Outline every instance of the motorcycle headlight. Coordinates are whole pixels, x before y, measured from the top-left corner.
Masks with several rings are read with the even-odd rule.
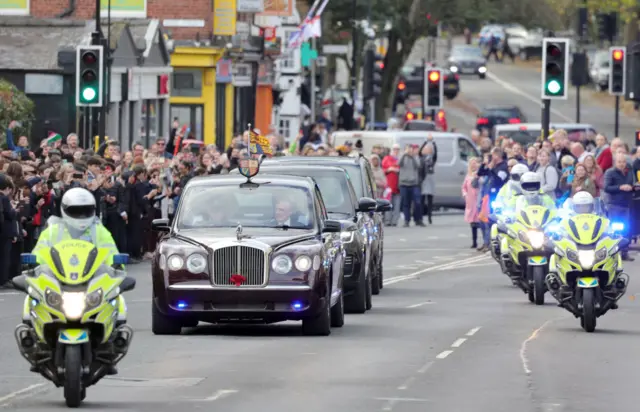
[[[340,237],[342,242],[345,243],[349,243],[353,241],[355,232],[353,231],[349,231],[347,232],[341,232]]]
[[[56,292],[48,288],[45,292],[45,301],[48,306],[55,308],[59,308],[62,303],[62,296]]]
[[[458,68],[456,66],[452,66],[451,65],[450,70],[452,73],[456,73],[458,72]]]
[[[567,249],[566,254],[567,259],[568,259],[576,263],[580,263],[579,261],[579,257],[576,251],[575,251],[571,249]]]
[[[62,296],[62,310],[65,316],[70,320],[77,320],[81,318],[85,310],[86,306],[86,294],[83,292],[64,292]]]
[[[595,262],[598,262],[604,260],[607,256],[607,248],[605,247],[600,248],[595,254]]]
[[[537,231],[530,231],[526,234],[532,247],[536,249],[542,248],[544,244],[544,236],[543,232]]]
[[[303,255],[297,258],[295,262],[295,266],[297,270],[301,272],[305,272],[309,270],[311,268],[312,264],[312,260],[309,256]]]
[[[167,259],[167,263],[169,270],[175,271],[180,270],[183,268],[184,263],[184,259],[181,257],[177,255],[172,255]]]
[[[186,267],[188,271],[194,274],[199,274],[205,272],[207,265],[207,260],[203,255],[198,253],[194,253],[188,257],[186,263]]]
[[[579,250],[578,253],[578,260],[583,269],[589,269],[594,266],[593,265],[595,260],[595,251],[593,250]]]
[[[94,308],[98,306],[102,303],[103,296],[103,292],[101,288],[91,293],[86,296],[86,306],[90,308]]]
[[[288,273],[292,270],[293,266],[292,259],[285,255],[281,255],[274,258],[272,262],[272,269],[277,273],[283,275]]]

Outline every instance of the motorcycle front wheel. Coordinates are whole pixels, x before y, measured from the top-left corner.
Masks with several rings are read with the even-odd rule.
[[[535,266],[532,271],[533,279],[534,301],[535,305],[544,305],[545,300],[546,286],[545,282],[546,274],[543,266]]]
[[[82,347],[78,345],[70,345],[65,348],[65,358],[64,362],[65,368],[64,393],[65,400],[68,407],[73,408],[79,407],[85,395],[82,385]]]
[[[586,332],[590,333],[595,331],[596,325],[596,292],[595,288],[586,288],[588,289],[583,289],[582,293],[583,315],[582,313],[581,325]]]

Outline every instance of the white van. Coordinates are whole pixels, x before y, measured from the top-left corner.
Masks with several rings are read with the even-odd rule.
[[[368,131],[360,131],[356,132],[336,132],[333,136],[333,145],[338,146],[342,145],[347,141],[355,142],[360,139],[363,144],[363,154],[371,153],[373,146],[380,145],[389,148],[398,143],[403,149],[406,145],[413,144],[421,145],[425,143],[428,135],[432,135],[437,147],[437,160],[435,170],[436,193],[434,199],[434,206],[460,209],[464,209],[465,204],[461,194],[461,188],[468,169],[468,160],[473,157],[479,157],[479,151],[470,138],[460,133],[413,131],[388,131],[384,132]]]
[[[521,124],[507,124],[495,126],[495,136],[504,136],[524,146],[531,144],[541,139],[542,135],[542,127],[540,123],[523,123]],[[595,137],[597,133],[596,129],[591,124],[577,123],[550,123],[550,135],[556,130],[562,129],[566,130],[571,141],[582,141],[591,135]]]

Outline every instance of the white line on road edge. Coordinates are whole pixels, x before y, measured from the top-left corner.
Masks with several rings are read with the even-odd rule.
[[[427,399],[413,398],[408,398],[388,397],[380,397],[374,399],[383,401],[400,402],[429,402],[429,400]]]
[[[466,336],[472,336],[476,334],[481,328],[480,326],[479,326],[472,329],[467,332]]]
[[[435,357],[438,359],[444,359],[448,357],[448,356],[454,352],[453,350],[447,350],[440,353]]]
[[[405,280],[414,279],[418,276],[425,273],[438,270],[442,270],[453,269],[460,265],[468,263],[482,260],[488,258],[485,256],[478,257],[474,257],[456,262],[452,262],[435,266],[429,267],[413,273],[407,275],[392,277],[384,280],[384,285],[394,284]]]
[[[238,390],[219,390],[216,392],[211,396],[206,398],[205,401],[216,401],[229,395],[234,394],[238,392]]]
[[[410,305],[405,308],[409,309],[418,308],[427,305],[435,304],[435,302],[427,301],[429,302],[424,302],[411,305]]]
[[[24,388],[17,391],[12,392],[0,398],[0,407],[3,407],[9,405],[10,401],[16,398],[27,394],[31,395],[35,395],[35,393],[30,393],[48,384],[46,383],[37,383],[39,384],[34,384]]]
[[[537,98],[524,92],[515,86],[501,79],[491,72],[487,72],[487,77],[505,89],[526,99],[540,106],[541,102],[539,97]],[[551,107],[551,112],[557,116],[568,122],[573,123],[575,120],[567,116],[555,109]]]
[[[468,339],[464,338],[459,338],[450,346],[454,348],[458,348]]]
[[[417,371],[418,374],[422,374],[426,373],[427,370],[433,365],[433,361],[429,361],[419,369]]]
[[[529,361],[526,355],[527,345],[534,340],[535,340],[541,331],[552,322],[557,319],[553,319],[545,322],[538,329],[534,330],[532,334],[523,342],[520,349],[520,353],[519,353],[523,368],[526,375],[530,375],[532,371],[529,367]]]
[[[404,384],[403,384],[396,389],[400,390],[407,390],[408,388],[415,379],[415,377],[411,377],[407,379]]]

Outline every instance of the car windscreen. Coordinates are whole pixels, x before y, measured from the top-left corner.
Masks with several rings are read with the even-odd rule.
[[[409,131],[436,131],[436,127],[435,123],[429,122],[419,122],[410,121],[404,124],[404,130]]]
[[[239,185],[207,186],[194,186],[187,189],[181,198],[178,214],[176,218],[177,229],[211,228],[222,227],[235,227],[239,225],[246,227],[277,227],[286,226],[290,229],[304,229],[309,230],[315,228],[315,221],[314,202],[311,194],[307,189],[297,186],[269,183],[265,183],[255,187],[243,187]]]
[[[465,47],[463,48],[454,48],[451,53],[452,57],[461,58],[468,58],[472,59],[485,58],[481,49],[476,47]]]
[[[488,109],[482,112],[481,117],[485,117],[485,118],[489,117],[512,118],[519,118],[519,114],[516,109],[502,108],[500,109]]]
[[[313,178],[317,184],[319,188],[324,201],[328,213],[338,213],[352,215],[355,209],[355,205],[353,205],[349,193],[348,178],[345,172],[329,172],[323,171],[321,167],[316,170],[308,169],[303,170],[294,168],[288,169],[277,169],[271,170],[268,168],[262,168],[261,173],[272,173],[282,175],[305,176]]]
[[[365,196],[364,191],[362,180],[362,171],[360,167],[356,165],[351,164],[349,165],[338,165],[346,170],[347,174],[350,179],[355,191],[357,197],[361,198]]]

